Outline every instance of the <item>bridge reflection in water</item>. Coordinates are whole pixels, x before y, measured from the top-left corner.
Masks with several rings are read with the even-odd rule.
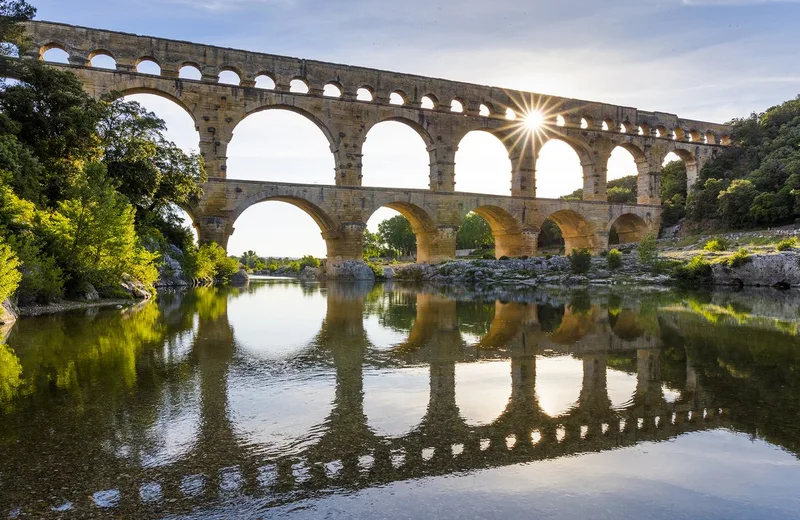
[[[328,306],[321,326],[307,346],[278,363],[249,357],[228,318],[228,302],[266,289],[256,283],[244,292],[207,289],[162,297],[159,310],[152,305],[122,317],[109,311],[90,319],[114,329],[132,324],[150,312],[148,333],[135,338],[134,355],[120,365],[135,367],[134,382],[112,392],[95,378],[120,379],[101,356],[90,363],[77,359],[41,361],[47,353],[39,352],[35,360],[60,375],[59,363],[70,364],[76,383],[66,397],[52,398],[53,379],[42,389],[40,376],[32,376],[26,399],[18,395],[7,404],[0,430],[0,512],[44,516],[59,507],[79,513],[107,506],[125,517],[183,512],[244,495],[262,500],[264,506],[289,503],[333,492],[348,492],[392,482],[615,449],[647,441],[664,441],[687,432],[722,427],[751,432],[761,425],[745,422],[751,411],[735,409],[738,401],[715,390],[729,384],[715,372],[721,364],[700,367],[692,342],[678,336],[680,313],[665,313],[671,301],[643,302],[607,294],[592,298],[585,293],[518,296],[518,301],[480,301],[399,288],[336,285],[303,287],[308,297],[324,294]],[[336,388],[329,412],[300,442],[254,442],[236,423],[238,415],[231,410],[231,371],[241,374],[263,371],[333,374]],[[364,371],[384,371],[425,366],[429,380],[428,404],[420,421],[401,435],[386,435],[370,425],[365,410]],[[457,404],[457,366],[490,360],[510,361],[510,398],[501,413],[491,421],[469,424]],[[576,404],[556,416],[544,412],[537,389],[537,364],[550,357],[567,355],[583,363],[582,383]],[[166,417],[183,424],[179,410],[197,405],[196,427],[187,426],[189,439],[169,455],[155,456],[168,442],[154,433]],[[23,320],[8,338],[26,373],[32,350],[41,347],[32,330],[62,322],[50,320]],[[608,376],[611,368],[636,375],[635,392],[626,404],[614,407],[609,396]],[[406,331],[395,345],[373,345],[364,324],[366,316],[376,316],[384,328]],[[771,431],[772,440],[797,453],[797,446],[780,431]],[[664,395],[665,386],[680,396],[670,402]],[[25,459],[42,454],[35,464]]]

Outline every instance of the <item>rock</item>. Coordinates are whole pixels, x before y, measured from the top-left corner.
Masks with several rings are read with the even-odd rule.
[[[310,266],[305,266],[298,276],[298,279],[305,281],[316,281],[318,278],[319,272],[318,268]]]
[[[81,301],[92,302],[97,301],[101,298],[95,287],[89,283],[85,283],[78,293],[76,299]]]
[[[783,252],[775,254],[755,254],[750,256],[750,261],[736,268],[732,268],[722,263],[712,264],[712,276],[714,285],[751,286],[780,287],[800,287],[800,255],[793,252]]]
[[[129,274],[123,274],[122,281],[120,282],[120,286],[123,291],[136,299],[142,299],[146,300],[150,299],[152,295],[146,286],[138,280],[133,279]]]
[[[348,260],[338,264],[326,266],[326,275],[328,279],[347,280],[374,280],[375,276],[373,270],[363,261]]]
[[[10,300],[6,299],[0,303],[0,325],[11,324],[15,322],[18,316],[18,311],[14,303]]]
[[[185,277],[180,262],[173,257],[172,254],[182,258],[183,254],[177,247],[169,245],[169,253],[163,253],[163,264],[159,266],[159,277],[155,284],[156,287],[172,287],[185,286],[189,285],[189,281]]]
[[[249,284],[249,275],[245,269],[241,268],[237,273],[233,274],[230,278],[229,283],[234,286],[243,286]]]
[[[384,267],[383,271],[383,275],[386,280],[392,280],[394,277],[394,269],[390,267]]]

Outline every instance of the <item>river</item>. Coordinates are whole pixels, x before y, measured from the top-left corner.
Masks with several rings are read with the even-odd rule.
[[[247,288],[203,288],[160,294],[156,301],[128,308],[96,309],[20,319],[0,346],[0,518],[328,518],[779,519],[800,517],[800,294],[776,291],[685,293],[647,289],[532,290],[503,294],[475,294],[463,289],[349,284],[322,284],[273,279],[252,281]]]

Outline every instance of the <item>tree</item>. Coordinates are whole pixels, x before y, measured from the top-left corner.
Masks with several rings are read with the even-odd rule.
[[[166,125],[164,121],[142,107],[139,103],[118,99],[105,103],[102,116],[98,123],[98,133],[103,151],[103,161],[119,192],[126,196],[136,209],[137,223],[161,227],[176,221],[176,207],[186,207],[197,201],[202,194],[201,184],[207,179],[202,158],[196,153],[187,154],[165,138]]]
[[[718,213],[727,227],[734,228],[744,227],[752,222],[750,216],[750,209],[757,194],[757,190],[751,181],[744,179],[737,179],[732,181],[730,185],[727,189],[720,192],[718,196],[719,204]]]
[[[381,257],[384,252],[384,245],[379,234],[370,232],[368,229],[364,229],[363,249],[362,254],[365,259]]]
[[[23,0],[0,0],[0,43],[0,56],[13,56],[15,50],[14,47],[18,50],[24,48],[26,44],[25,33],[23,23],[32,19],[36,13],[36,9]]]
[[[249,250],[242,254],[239,260],[245,267],[249,269],[253,269],[256,264],[260,259],[256,252],[252,250]]]
[[[410,224],[406,218],[401,215],[397,215],[380,223],[378,227],[378,232],[383,242],[387,244],[389,247],[401,252],[405,256],[410,256],[416,249],[416,238]]]
[[[0,237],[0,303],[12,295],[16,290],[21,279],[21,274],[18,269],[20,263],[17,257],[10,247],[2,241],[2,237]]]
[[[465,218],[457,233],[456,240],[456,247],[459,249],[477,249],[483,246],[491,246],[495,243],[492,231],[487,221],[480,216],[474,213],[469,213]]]
[[[85,93],[79,80],[71,72],[59,70],[33,61],[26,61],[24,66],[20,67],[20,83],[0,87],[0,134],[12,134],[21,143],[26,146],[41,165],[42,178],[37,180],[35,190],[38,194],[34,200],[55,206],[55,202],[69,197],[83,173],[83,166],[87,163],[99,160],[102,152],[96,128],[103,111],[102,106]]]

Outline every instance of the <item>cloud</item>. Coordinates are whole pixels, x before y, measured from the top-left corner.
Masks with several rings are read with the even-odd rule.
[[[211,11],[240,11],[249,8],[253,8],[257,6],[277,6],[290,7],[295,4],[295,0],[166,0],[167,3],[186,6],[197,9],[201,9]]]
[[[791,3],[800,3],[800,0],[682,0],[682,5],[693,6],[744,6],[768,4]]]

